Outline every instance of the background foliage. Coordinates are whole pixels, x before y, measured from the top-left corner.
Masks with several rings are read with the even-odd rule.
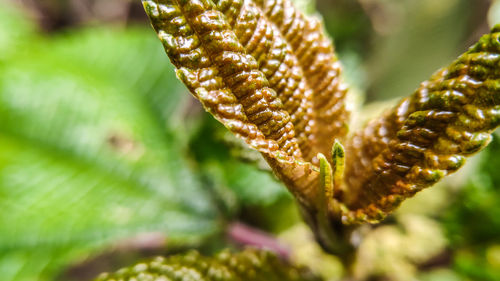
[[[294,261],[307,265],[334,281],[343,271],[335,257],[324,257],[302,224],[291,197],[266,169],[257,155],[245,149],[201,109],[177,80],[159,43],[144,17],[139,1],[74,0],[14,1],[0,0],[0,272],[1,280],[90,280],[100,272],[136,262],[145,256],[174,253],[189,248],[197,248],[207,255],[226,247],[238,247],[234,237],[226,235],[234,221],[240,221],[271,233],[280,239]],[[394,216],[372,230],[361,245],[355,274],[358,279],[387,280],[500,280],[500,174],[500,141],[496,137],[488,149],[469,163],[464,172],[408,201]],[[408,94],[437,68],[449,62],[488,29],[488,22],[498,22],[500,6],[496,1],[440,0],[337,0],[316,2],[347,71],[346,75],[360,101],[385,101]],[[314,4],[303,0],[300,4],[310,10]],[[371,104],[371,112],[381,107]]]

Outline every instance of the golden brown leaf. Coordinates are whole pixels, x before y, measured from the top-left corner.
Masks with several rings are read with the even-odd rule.
[[[254,57],[246,53],[244,47],[239,43],[238,39],[221,12],[217,11],[215,4],[211,1],[143,1],[146,10],[172,62],[176,66],[179,79],[184,82],[194,96],[200,100],[206,109],[210,112],[229,129],[247,140],[251,146],[263,151],[272,152],[279,150],[290,156],[301,158],[301,154],[294,136],[294,130],[288,113],[284,110],[281,102],[263,74],[258,68],[258,64]]]
[[[350,137],[346,138],[349,113],[345,102],[346,88],[340,78],[341,67],[333,51],[333,47],[318,19],[306,17],[287,0],[143,0],[146,11],[181,79],[203,106],[231,131],[241,137],[253,148],[261,152],[273,170],[298,200],[307,221],[324,247],[333,252],[349,253],[353,248],[348,244],[342,244],[352,229],[341,225],[379,221],[392,211],[405,199],[461,167],[467,155],[478,151],[488,143],[492,131],[500,125],[500,26],[484,37],[478,43],[449,66],[436,73],[411,96],[402,100],[397,106]],[[335,140],[344,141],[345,151],[341,144]]]
[[[326,35],[320,21],[313,17],[308,17],[296,9],[291,0],[256,0],[255,2],[263,9],[270,20],[277,25],[286,39],[299,61],[300,66],[304,72],[307,84],[312,90],[312,96],[316,135],[315,143],[316,151],[325,155],[329,155],[335,139],[342,140],[348,132],[349,112],[346,107],[345,97],[348,89],[341,79],[341,66],[334,52],[333,46],[330,40]]]
[[[345,203],[352,210],[350,219],[377,221],[393,210],[405,199],[412,196],[417,192],[432,185],[445,176],[459,169],[464,163],[467,156],[480,150],[489,143],[492,131],[500,125],[500,32],[498,27],[489,34],[483,36],[477,44],[450,65],[433,75],[430,80],[423,82],[413,95],[403,100],[387,114],[371,122],[362,130],[354,135],[347,145],[347,162],[345,180],[347,191],[345,195]]]

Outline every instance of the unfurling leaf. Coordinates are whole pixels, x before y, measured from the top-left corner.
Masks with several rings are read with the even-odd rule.
[[[324,33],[320,22],[297,11],[289,0],[143,0],[144,7],[172,62],[177,67],[177,74],[203,106],[230,130],[244,139],[253,148],[261,152],[275,173],[295,196],[303,209],[304,217],[324,246],[333,251],[332,241],[349,233],[349,229],[338,226],[381,220],[407,198],[459,168],[464,162],[465,156],[478,151],[487,144],[491,133],[500,123],[500,57],[499,28],[495,29],[449,67],[440,71],[396,107],[351,136],[346,138],[349,115],[345,99],[347,90],[340,78],[341,67],[334,53],[332,44]],[[331,155],[334,159],[327,159],[324,155]]]
[[[290,1],[277,2],[225,1],[190,1],[151,0],[142,2],[171,60],[177,69],[177,74],[203,106],[230,130],[244,139],[252,147],[263,153],[277,175],[304,204],[311,204],[316,195],[319,171],[315,165],[319,151],[328,156],[334,138],[342,139],[347,131],[346,123],[348,114],[344,101],[346,90],[339,78],[340,66],[335,57],[331,43],[322,32],[321,26],[317,20],[307,18],[293,7]],[[286,9],[287,13],[278,12]]]
[[[354,219],[380,220],[399,205],[404,199],[412,196],[417,192],[432,185],[445,176],[459,169],[465,163],[465,157],[482,149],[489,143],[492,133],[500,124],[500,26],[496,26],[489,34],[485,35],[472,47],[449,66],[435,73],[430,80],[423,82],[413,95],[403,100],[388,113],[370,123],[350,139],[346,146],[347,160],[345,177],[346,193],[345,203],[353,211],[350,216]]]
[[[125,268],[111,274],[105,273],[98,277],[95,281],[116,281],[135,280],[139,281],[162,280],[173,280],[222,281],[258,281],[262,280],[275,281],[320,281],[321,279],[315,276],[308,270],[304,268],[292,266],[282,261],[270,252],[251,249],[247,249],[242,252],[234,254],[228,251],[225,251],[212,258],[203,256],[198,253],[193,251],[183,255],[170,256],[165,258],[159,257],[145,263],[140,263],[129,268]]]

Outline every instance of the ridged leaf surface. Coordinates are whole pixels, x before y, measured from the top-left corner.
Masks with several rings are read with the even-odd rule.
[[[488,143],[491,132],[500,125],[498,65],[499,57],[498,28],[486,35],[473,47],[449,66],[436,73],[412,95],[362,129],[346,137],[349,114],[345,100],[347,90],[341,79],[341,68],[330,41],[323,31],[320,21],[299,12],[290,0],[259,0],[251,1],[229,0],[143,0],[144,7],[180,78],[209,111],[233,132],[246,140],[249,145],[261,152],[276,174],[287,186],[305,209],[313,228],[322,227],[315,220],[341,220],[345,224],[380,221],[405,199],[461,167],[466,156],[478,151]],[[345,154],[340,144],[337,151],[342,167],[329,157],[324,158],[317,153],[329,156],[335,140],[345,143]],[[325,159],[324,165],[333,165],[335,180],[319,180],[327,167],[319,167],[318,159]],[[327,210],[327,219],[316,217],[323,216],[321,210]],[[326,187],[321,184],[333,182],[335,186]],[[326,190],[329,194],[325,197],[318,194]]]
[[[138,264],[129,268],[125,268],[120,270],[115,273],[105,273],[98,277],[96,281],[123,281],[128,280],[147,281],[152,280],[179,281],[183,280],[210,281],[258,281],[262,280],[275,281],[320,281],[321,279],[313,275],[306,269],[292,266],[282,261],[273,254],[265,251],[251,249],[247,249],[239,253],[232,253],[228,251],[223,252],[214,257],[206,257],[201,255],[196,252],[192,252],[182,255],[170,256],[165,258],[159,257],[151,261]]]

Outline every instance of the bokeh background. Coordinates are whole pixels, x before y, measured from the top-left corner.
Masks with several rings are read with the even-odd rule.
[[[301,221],[292,198],[273,176],[257,154],[247,149],[208,115],[177,80],[171,66],[145,16],[139,0],[0,0],[0,280],[90,280],[103,271],[114,270],[153,255],[166,255],[194,248],[209,255],[225,247],[238,248],[247,242],[247,236],[258,234],[264,244],[276,249],[296,263],[307,265],[330,280],[338,280],[345,269],[336,258],[322,253]],[[500,21],[500,1],[484,0],[322,0],[314,2],[297,0],[297,4],[308,13],[320,13],[345,67],[345,76],[357,101],[368,105],[359,111],[360,120],[412,92],[419,83],[463,52],[494,24]],[[354,273],[358,280],[500,280],[500,138],[499,134],[484,152],[469,160],[465,168],[453,177],[405,202],[395,214],[371,230],[360,247]]]

